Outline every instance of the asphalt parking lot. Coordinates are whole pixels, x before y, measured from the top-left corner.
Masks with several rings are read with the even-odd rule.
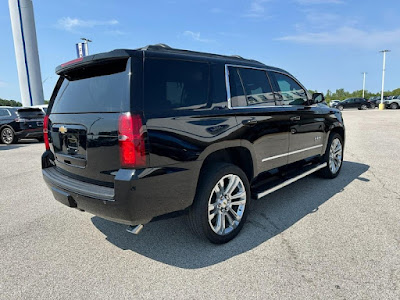
[[[399,173],[400,141],[400,110],[369,111],[344,111],[347,138],[342,173],[334,180],[321,179],[315,175],[305,178],[254,203],[247,223],[238,237],[228,244],[218,246],[196,239],[187,228],[183,217],[146,224],[139,236],[126,233],[126,227],[64,206],[56,202],[41,177],[40,158],[44,144],[26,140],[12,146],[0,145],[0,299],[133,299],[144,298],[187,299],[200,298],[217,299],[400,299],[400,200]]]

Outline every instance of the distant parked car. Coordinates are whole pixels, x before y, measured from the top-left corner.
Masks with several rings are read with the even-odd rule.
[[[34,138],[43,141],[43,121],[45,114],[41,108],[27,107],[23,108],[0,106],[0,142],[5,144],[9,144],[16,143],[19,139],[26,138]]]
[[[398,96],[392,96],[383,102],[386,108],[396,109],[400,108],[400,95]]]
[[[380,107],[379,106],[379,105],[381,102],[381,96],[374,96],[376,97],[372,97],[368,100],[371,104],[371,108]],[[384,96],[383,98],[384,102],[386,100],[388,100],[389,96]],[[374,107],[373,106],[374,104]]]
[[[361,98],[349,98],[347,99],[346,99],[337,103],[334,103],[332,107],[336,108],[340,110],[351,108],[357,108],[361,110],[364,110],[368,108],[371,108],[371,103],[366,100],[367,99]]]
[[[335,104],[333,103],[338,103],[342,101],[340,100],[331,100],[329,104],[329,107],[335,107],[333,105]]]

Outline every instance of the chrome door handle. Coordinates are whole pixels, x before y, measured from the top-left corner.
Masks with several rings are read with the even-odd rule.
[[[248,126],[253,126],[257,124],[259,122],[255,119],[246,119],[248,120],[243,120],[242,123],[243,125]]]
[[[301,117],[300,119],[300,116],[293,116],[295,117],[291,117],[290,120],[291,121],[300,121]]]

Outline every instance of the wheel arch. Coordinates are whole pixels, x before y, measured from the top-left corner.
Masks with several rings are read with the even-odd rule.
[[[208,154],[204,159],[201,166],[199,174],[200,177],[206,166],[214,162],[224,162],[233,164],[241,168],[248,178],[249,182],[254,178],[256,169],[255,162],[253,159],[252,151],[246,147],[241,145],[232,146],[216,149]]]
[[[326,149],[330,136],[334,134],[334,133],[338,133],[342,138],[343,144],[343,149],[345,145],[345,131],[343,126],[339,126],[339,125],[331,128],[328,135],[327,136],[324,148],[324,152],[322,153],[325,153]]]

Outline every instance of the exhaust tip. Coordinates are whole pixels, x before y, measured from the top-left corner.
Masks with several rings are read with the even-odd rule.
[[[140,224],[136,226],[130,226],[126,229],[127,231],[127,232],[137,235],[140,233],[144,226],[141,224]]]

